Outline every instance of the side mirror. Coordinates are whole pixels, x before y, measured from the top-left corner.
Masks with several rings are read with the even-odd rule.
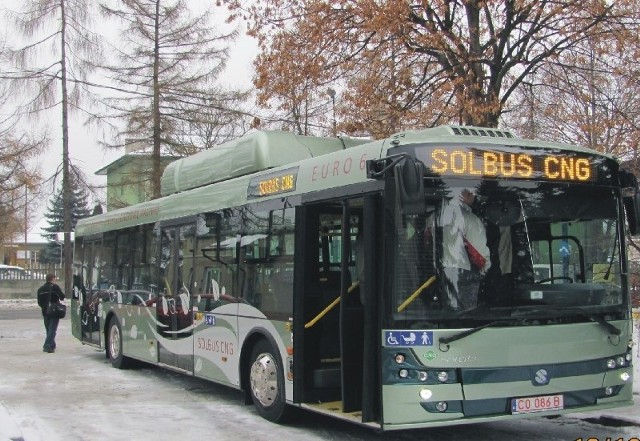
[[[396,186],[397,200],[400,205],[401,212],[408,215],[425,213],[426,205],[424,189],[424,177],[426,168],[424,164],[407,156],[403,161],[401,161],[394,166],[394,174]]]
[[[637,178],[632,173],[622,170],[620,172],[620,182],[622,189],[623,199],[623,203],[629,228],[631,235],[638,235],[640,228],[640,193],[638,190],[638,185]]]

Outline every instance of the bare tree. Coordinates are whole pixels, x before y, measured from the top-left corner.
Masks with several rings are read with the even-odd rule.
[[[514,102],[505,118],[505,122],[511,127],[519,129],[525,135],[583,145],[602,152],[614,155],[627,162],[637,162],[640,130],[640,83],[638,76],[637,58],[640,51],[640,40],[637,35],[640,24],[640,5],[627,5],[627,15],[618,19],[595,25],[587,36],[560,54],[539,67],[528,79],[527,87],[518,91],[519,100]]]
[[[40,154],[48,142],[45,136],[35,139],[25,134],[15,136],[16,131],[14,126],[0,127],[0,243],[5,243],[26,230],[28,225],[29,215],[34,212],[29,208],[36,198],[37,192],[41,183],[41,176],[37,167],[33,165],[32,159]]]
[[[183,113],[190,118],[177,121],[173,135],[174,143],[172,147],[173,153],[182,156],[190,155],[202,150],[210,149],[220,144],[243,135],[251,128],[252,117],[250,112],[241,110],[246,106],[250,96],[249,92],[227,92],[222,91],[213,98],[207,96],[194,101],[200,105],[194,109],[186,108]]]
[[[41,153],[46,146],[48,141],[46,133],[30,135],[21,130],[18,124],[20,120],[19,115],[15,110],[15,104],[14,95],[7,81],[0,81],[0,243],[5,243],[14,239],[19,233],[27,230],[30,216],[35,211],[29,209],[36,197],[38,189],[42,179],[38,168],[33,160]],[[6,47],[0,41],[0,67],[8,64]],[[0,78],[6,79],[4,69],[0,69]]]
[[[114,146],[121,146],[129,138],[152,146],[151,180],[154,198],[160,197],[161,154],[184,154],[186,148],[183,142],[187,142],[186,150],[190,151],[195,145],[194,137],[189,133],[190,127],[203,123],[209,124],[212,120],[202,116],[215,112],[243,118],[242,112],[228,106],[230,100],[234,104],[242,95],[235,92],[227,92],[215,86],[215,81],[224,68],[228,55],[227,45],[236,37],[236,32],[214,33],[209,12],[192,17],[186,2],[182,0],[123,0],[101,3],[101,10],[107,17],[116,19],[123,24],[120,44],[113,48],[118,58],[118,63],[102,66],[108,74],[116,92],[104,101],[109,111],[102,117],[124,121],[124,129],[116,126]]]
[[[17,63],[18,69],[11,74],[15,87],[26,95],[33,98],[23,106],[29,113],[34,115],[58,105],[61,109],[63,188],[64,214],[64,234],[65,290],[70,293],[72,285],[72,261],[70,203],[71,199],[70,159],[69,154],[69,112],[79,109],[93,57],[100,57],[99,39],[90,29],[90,14],[92,2],[88,0],[29,0],[24,3],[23,10],[12,14],[17,26],[29,43],[13,51],[13,58]]]
[[[281,0],[227,0],[233,12],[250,20],[252,34],[259,38],[262,54],[257,66],[257,84],[268,97],[281,97],[283,90],[296,90],[300,77],[310,79],[315,88],[325,88],[328,83],[339,81],[347,85],[345,110],[360,112],[361,118],[351,118],[351,124],[366,120],[388,127],[366,128],[378,137],[414,124],[423,126],[441,122],[457,122],[475,125],[496,126],[510,98],[531,72],[588,36],[596,25],[605,24],[625,15],[632,0],[609,3],[596,0],[489,0],[441,0],[425,2],[387,1],[381,3],[372,0],[335,2],[320,0],[285,1]]]

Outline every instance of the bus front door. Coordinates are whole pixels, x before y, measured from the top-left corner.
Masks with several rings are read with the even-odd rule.
[[[297,315],[301,314],[304,319],[304,329],[294,333],[294,344],[300,363],[294,362],[294,378],[304,377],[304,381],[294,386],[294,399],[301,399],[305,402],[341,402],[342,412],[353,412],[362,409],[363,380],[364,310],[360,288],[357,259],[365,256],[356,256],[356,242],[362,240],[364,197],[337,202],[308,205],[300,209],[299,221],[298,249],[303,257],[297,268],[296,280],[302,279],[302,298],[295,306]]]

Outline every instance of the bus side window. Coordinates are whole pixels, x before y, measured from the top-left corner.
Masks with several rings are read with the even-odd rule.
[[[273,270],[269,277],[269,288],[275,302],[275,309],[277,312],[290,313],[293,308],[293,267],[288,268],[284,267]]]
[[[270,241],[269,228],[270,220],[268,211],[254,211],[244,221],[243,227],[244,231],[241,240],[241,259],[243,267],[239,274],[242,300],[264,311],[269,302],[268,293],[265,289],[263,282],[268,271],[269,261],[269,245]]]

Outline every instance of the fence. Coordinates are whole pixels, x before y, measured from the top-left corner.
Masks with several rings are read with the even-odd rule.
[[[46,266],[25,268],[16,266],[4,265],[0,265],[0,299],[29,298],[35,298],[37,290],[44,282],[47,274],[55,274],[58,279],[63,279],[64,269]],[[64,280],[59,280],[57,283],[64,287]]]

